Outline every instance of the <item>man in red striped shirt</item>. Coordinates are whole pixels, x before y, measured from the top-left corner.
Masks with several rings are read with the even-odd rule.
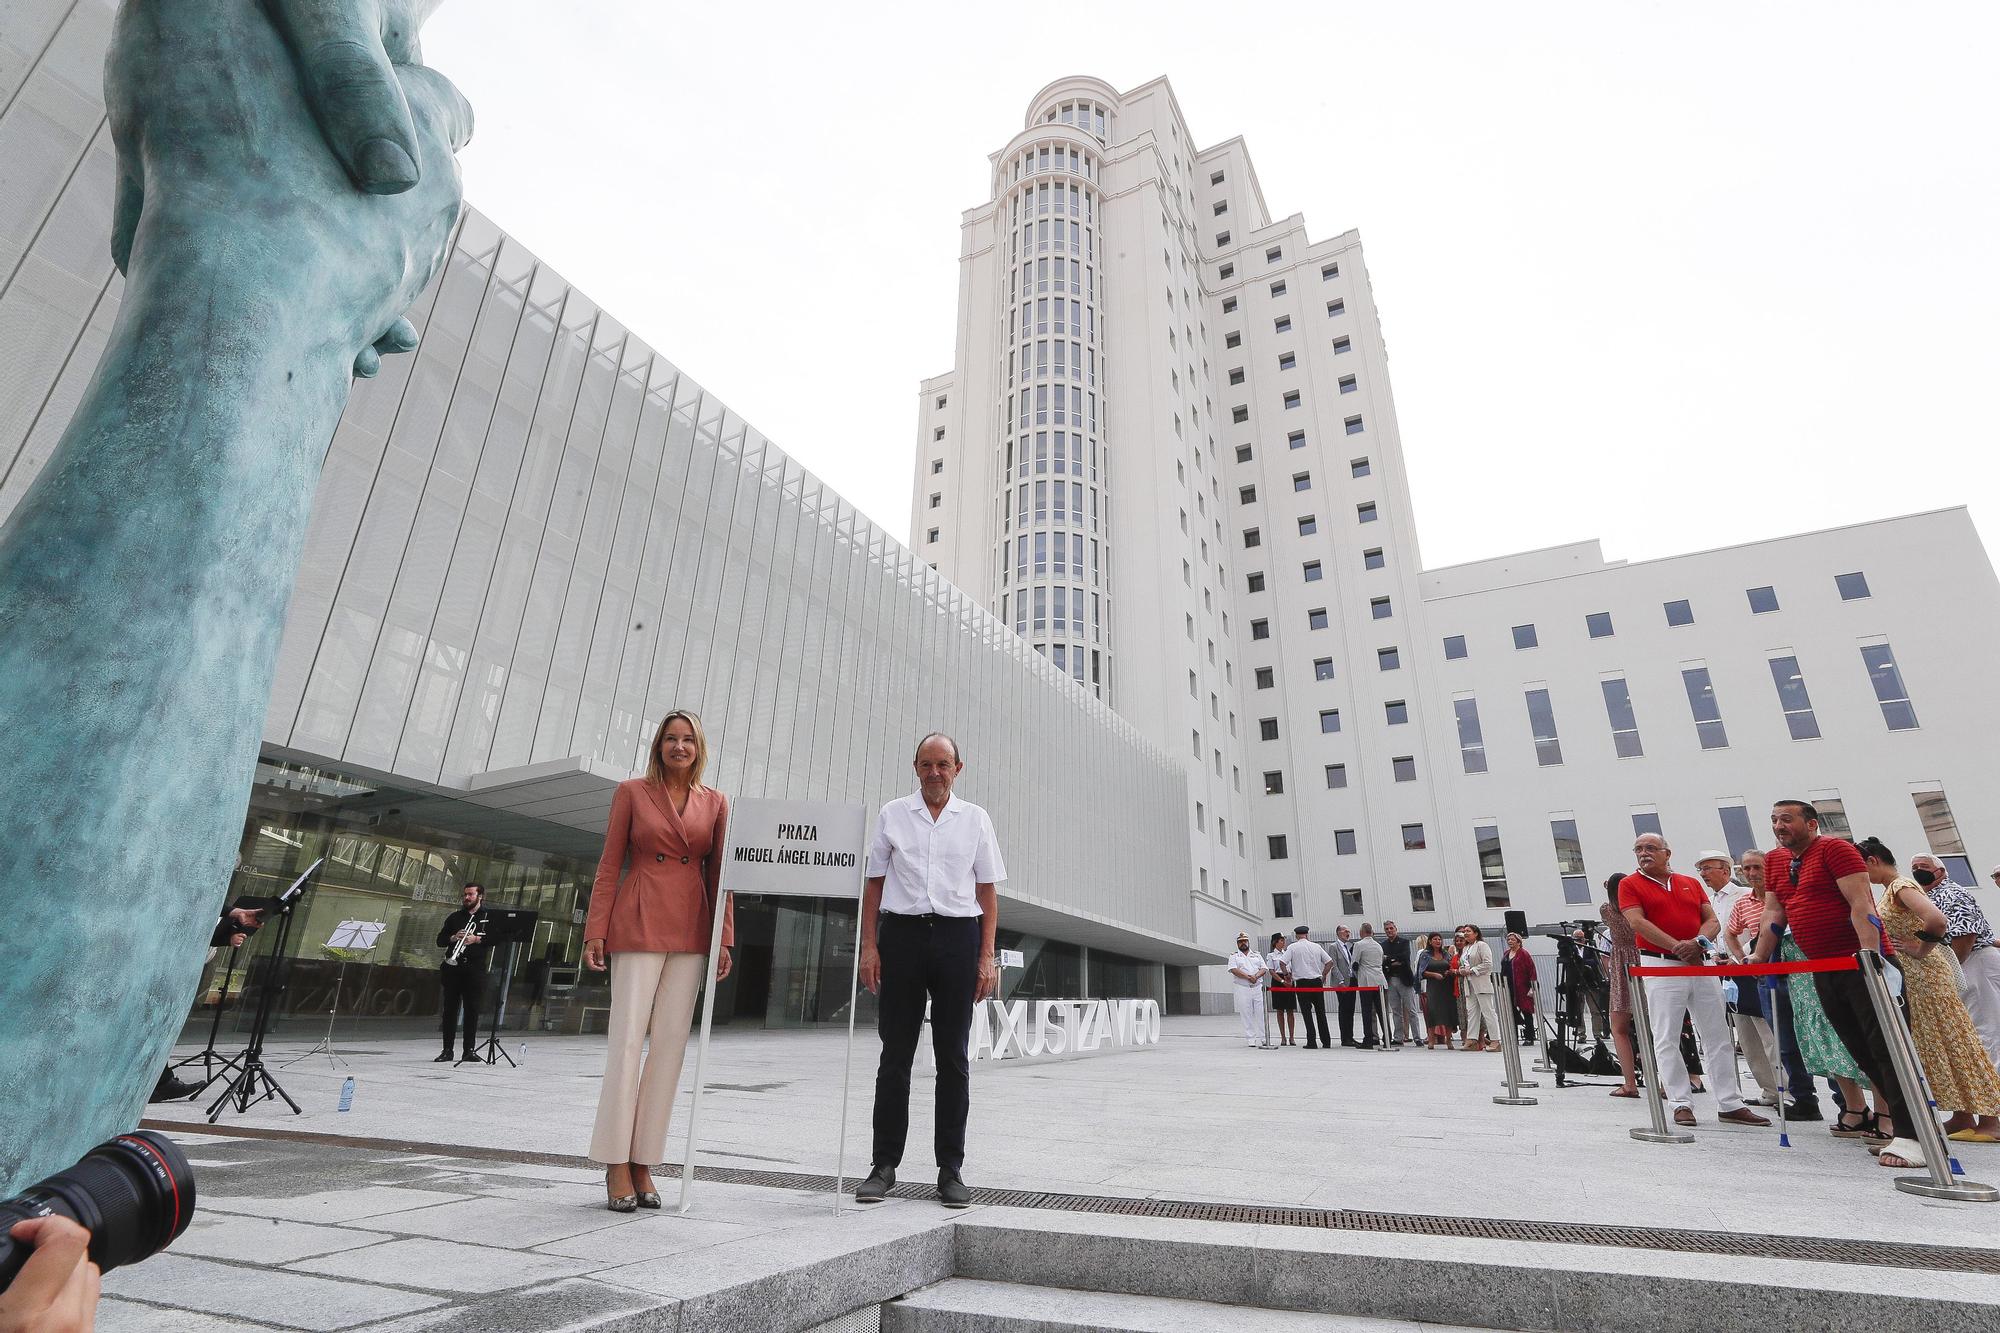
[[[1781,849],[1769,853],[1764,928],[1753,952],[1753,962],[1766,962],[1775,954],[1785,927],[1808,959],[1848,958],[1862,951],[1887,955],[1893,950],[1881,928],[1863,858],[1851,842],[1819,835],[1819,814],[1809,802],[1787,798],[1774,804],[1771,823]],[[1877,1116],[1880,1131],[1891,1139],[1879,1154],[1878,1164],[1902,1170],[1925,1165],[1920,1146],[1903,1135],[1913,1124],[1865,983],[1859,971],[1813,973],[1813,981],[1823,1012],[1888,1111]]]

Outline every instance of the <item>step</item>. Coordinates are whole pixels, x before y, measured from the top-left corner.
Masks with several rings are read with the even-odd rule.
[[[1106,1215],[1087,1216],[993,1207],[968,1214],[955,1226],[953,1275],[961,1279],[1200,1302],[1263,1314],[1267,1310],[1509,1330],[1590,1330],[1594,1333],[1709,1333],[1723,1325],[1783,1333],[1866,1327],[1873,1333],[1952,1333],[2000,1329],[2000,1276],[1774,1258],[1723,1257],[1651,1249]]]
[[[1080,1330],[1107,1330],[1116,1333],[1212,1333],[1233,1328],[1254,1329],[1265,1333],[1452,1333],[1447,1326],[1375,1318],[1257,1309],[1198,1300],[1054,1288],[1009,1282],[954,1278],[922,1289],[882,1307],[881,1333],[1075,1333]]]

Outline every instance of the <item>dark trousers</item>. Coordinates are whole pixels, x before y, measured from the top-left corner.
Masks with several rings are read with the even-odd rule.
[[[1913,1138],[1913,1124],[1889,1051],[1886,1034],[1882,1030],[1860,972],[1812,973],[1823,1010],[1832,1026],[1895,1122],[1898,1135]]]
[[[1386,1039],[1386,1032],[1382,1025],[1382,992],[1378,990],[1369,990],[1356,993],[1341,993],[1342,1001],[1358,998],[1360,1011],[1363,1021],[1363,1045],[1376,1045]],[[1343,1013],[1343,1037],[1349,1027],[1347,1016]]]
[[[901,1161],[907,1139],[912,1065],[929,1001],[933,1048],[936,1060],[935,1153],[939,1169],[961,1170],[969,1099],[968,1037],[978,976],[982,923],[979,917],[904,916],[882,912],[878,919],[877,944],[881,965],[878,1024],[882,1047],[875,1088],[872,1161],[875,1166],[896,1167]]]
[[[1326,1014],[1324,991],[1306,989],[1298,994],[1300,1021],[1304,1028],[1307,1048],[1333,1045]],[[1322,985],[1322,978],[1297,978],[1293,984],[1302,987],[1318,987]]]
[[[486,977],[484,970],[461,966],[440,967],[441,1021],[444,1050],[450,1052],[462,1014],[463,1026],[463,1051],[469,1055],[476,1043],[476,1029],[483,1002]]]
[[[1788,1090],[1794,1109],[1817,1109],[1817,1097],[1813,1076],[1806,1068],[1796,1042],[1794,1019],[1787,985],[1781,982],[1763,987],[1763,1009],[1771,1017]]]
[[[1354,1044],[1353,1031],[1356,992],[1351,991],[1340,991],[1335,993],[1341,1046],[1350,1046]]]

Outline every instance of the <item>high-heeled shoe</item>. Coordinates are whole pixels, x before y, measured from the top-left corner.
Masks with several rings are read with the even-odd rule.
[[[608,1196],[606,1206],[608,1210],[617,1213],[631,1213],[636,1211],[639,1205],[636,1192],[613,1195],[609,1194],[610,1178],[607,1172],[606,1184]]]
[[[644,1209],[659,1210],[662,1206],[661,1197],[658,1192],[648,1189],[636,1189],[637,1179],[635,1178],[636,1199],[637,1207]],[[646,1182],[649,1186],[652,1182],[649,1171],[646,1178]]]

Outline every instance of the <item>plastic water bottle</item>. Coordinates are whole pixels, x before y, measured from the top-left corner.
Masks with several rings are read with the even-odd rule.
[[[344,1113],[350,1111],[352,1106],[356,1084],[355,1076],[350,1075],[345,1078],[341,1090],[338,1103],[338,1111]]]
[[[525,1057],[526,1047],[524,1041],[517,1046],[517,1065],[525,1063]]]

